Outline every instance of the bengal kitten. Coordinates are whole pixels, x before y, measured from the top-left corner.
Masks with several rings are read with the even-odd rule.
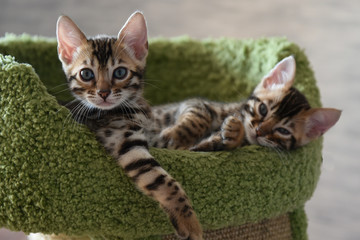
[[[305,96],[292,86],[295,78],[296,63],[294,57],[290,56],[279,62],[261,81],[247,100],[243,102],[233,103],[221,103],[208,101],[201,99],[192,99],[176,104],[153,107],[155,119],[154,128],[150,129],[148,133],[151,145],[175,149],[189,149],[195,151],[206,151],[227,150],[248,144],[255,144],[282,150],[290,150],[304,145],[322,135],[339,120],[341,111],[329,108],[311,108]]]
[[[181,239],[202,240],[202,230],[189,199],[180,184],[165,171],[149,152],[149,144],[144,133],[144,127],[151,123],[151,111],[149,106],[142,96],[144,84],[143,76],[148,52],[147,29],[146,22],[142,13],[136,11],[127,21],[116,37],[100,36],[93,38],[87,38],[71,19],[66,16],[62,16],[58,19],[57,26],[58,54],[68,81],[69,88],[79,102],[72,110],[75,114],[82,114],[86,119],[85,123],[94,131],[98,139],[143,193],[157,201],[168,216],[178,235]]]

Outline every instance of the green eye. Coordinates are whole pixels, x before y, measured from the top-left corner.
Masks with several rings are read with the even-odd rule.
[[[278,131],[280,134],[285,135],[290,135],[291,134],[287,129],[283,128],[279,127],[281,128],[277,128],[276,131]]]
[[[119,67],[115,69],[113,73],[113,77],[116,79],[122,80],[123,79],[127,76],[127,69],[124,67]]]
[[[259,113],[264,117],[267,115],[268,111],[266,105],[263,103],[261,103],[259,107]]]
[[[95,76],[94,75],[93,71],[91,69],[87,68],[83,69],[80,72],[80,76],[83,81],[89,81],[93,80]]]

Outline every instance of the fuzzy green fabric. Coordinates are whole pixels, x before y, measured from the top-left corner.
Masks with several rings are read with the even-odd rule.
[[[0,226],[26,232],[65,233],[71,235],[89,235],[101,239],[159,239],[159,235],[173,232],[171,225],[157,203],[141,194],[95,139],[93,134],[85,127],[74,122],[66,109],[58,104],[56,100],[67,101],[71,99],[69,93],[61,92],[65,87],[56,87],[66,82],[57,57],[55,40],[24,35],[20,36],[8,35],[0,40],[0,107]],[[320,174],[322,139],[295,151],[278,153],[259,146],[251,146],[231,151],[200,153],[162,149],[150,149],[153,155],[170,174],[182,184],[191,199],[204,229],[212,229],[258,221],[291,212],[290,216],[294,239],[306,239],[306,218],[302,208],[314,191]],[[153,104],[175,101],[194,96],[200,96],[215,100],[230,101],[246,98],[258,82],[280,59],[293,54],[297,61],[296,87],[305,94],[313,106],[320,106],[320,98],[312,70],[304,53],[297,45],[283,38],[270,38],[254,40],[223,39],[198,41],[183,37],[169,40],[163,39],[150,40],[145,96]]]

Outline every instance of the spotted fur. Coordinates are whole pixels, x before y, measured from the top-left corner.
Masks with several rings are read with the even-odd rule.
[[[151,109],[142,96],[144,82],[143,77],[148,49],[146,22],[141,12],[135,12],[120,31],[117,37],[100,36],[93,38],[87,38],[69,17],[63,16],[59,18],[57,26],[58,52],[65,73],[68,79],[69,87],[76,99],[70,107],[75,118],[81,122],[87,124],[95,133],[97,138],[104,146],[107,151],[113,156],[117,163],[143,193],[157,201],[167,214],[178,235],[182,239],[202,240],[202,229],[190,201],[181,185],[165,171],[149,152],[149,143],[144,129],[153,122]]]
[[[285,150],[290,150],[304,145],[320,136],[338,121],[341,112],[335,109],[319,108],[311,108],[305,96],[292,86],[294,82],[296,66],[294,57],[290,56],[278,63],[262,80],[248,99],[242,102],[234,103],[221,103],[208,101],[201,99],[192,99],[176,104],[154,107],[153,110],[155,118],[154,128],[149,131],[151,142],[154,146],[176,149],[188,149],[196,151],[211,151],[232,149],[247,144],[255,144]]]

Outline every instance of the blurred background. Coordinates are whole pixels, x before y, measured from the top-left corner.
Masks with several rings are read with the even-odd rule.
[[[318,186],[312,198],[306,205],[309,225],[308,229],[309,239],[316,240],[360,240],[360,126],[360,116],[358,112],[360,101],[360,69],[359,65],[360,47],[360,0],[304,0],[300,1],[284,0],[206,0],[202,1],[184,0],[79,0],[75,1],[61,0],[0,0],[0,37],[7,32],[19,34],[24,33],[54,37],[57,18],[61,14],[69,15],[87,35],[107,34],[116,35],[131,13],[136,10],[142,10],[147,18],[150,37],[170,37],[185,35],[198,39],[213,37],[252,38],[275,36],[285,36],[302,47],[305,51],[313,67],[321,91],[323,106],[342,109],[343,113],[339,123],[325,135],[322,172]],[[12,233],[2,228],[0,232],[0,240],[23,240],[25,235],[19,233]]]

